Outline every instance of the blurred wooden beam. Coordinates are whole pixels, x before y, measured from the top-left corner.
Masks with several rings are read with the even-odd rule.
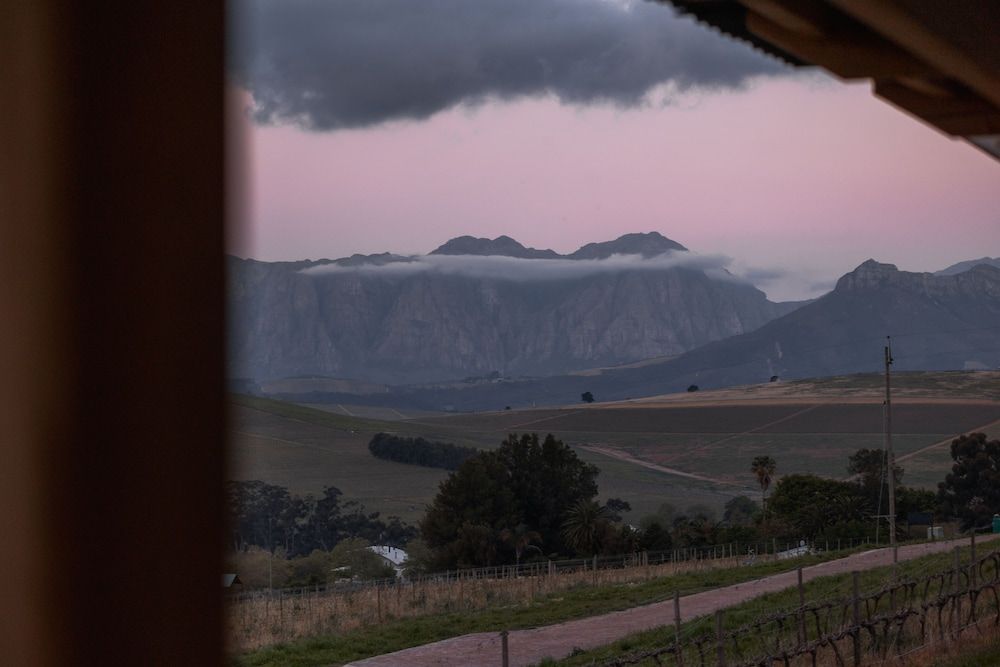
[[[889,43],[873,37],[862,29],[817,37],[805,36],[787,29],[754,12],[748,12],[746,19],[747,29],[755,35],[772,43],[806,61],[820,63],[831,72],[844,79],[883,78],[898,76],[919,76],[934,75],[933,67]]]
[[[193,3],[121,2],[68,4],[54,0],[11,0],[0,4],[0,84],[6,93],[0,116],[0,300],[4,324],[0,334],[0,432],[4,445],[4,465],[0,467],[0,522],[9,559],[0,580],[0,653],[8,665],[211,665],[223,661],[222,603],[219,589],[223,527],[222,492],[224,454],[223,340],[223,115],[224,7],[218,0]]]

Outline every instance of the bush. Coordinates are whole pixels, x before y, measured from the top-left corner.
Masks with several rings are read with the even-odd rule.
[[[369,443],[369,452],[377,458],[403,463],[456,471],[462,463],[478,453],[476,449],[442,442],[428,441],[421,437],[409,438],[378,432]]]

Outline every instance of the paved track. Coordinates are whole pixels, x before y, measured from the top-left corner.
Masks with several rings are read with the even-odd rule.
[[[535,664],[548,657],[558,659],[568,656],[575,648],[590,649],[606,645],[631,634],[673,623],[673,600],[526,630],[511,631],[509,637],[509,654],[511,667],[524,667]],[[465,667],[500,664],[501,648],[498,634],[492,632],[465,635],[351,663],[348,667]],[[797,574],[795,570],[680,598],[681,618],[685,621],[749,600],[765,593],[782,590],[797,585]],[[859,570],[865,570],[891,563],[891,551],[886,547],[803,568],[803,580],[808,581],[819,577]],[[904,546],[899,548],[899,560],[908,560],[929,554],[947,551],[958,545],[968,544],[966,539]],[[980,542],[992,541],[1000,535],[980,537]]]

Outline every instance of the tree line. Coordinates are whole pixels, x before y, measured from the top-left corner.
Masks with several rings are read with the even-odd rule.
[[[379,459],[456,471],[464,462],[478,453],[478,449],[441,442],[427,440],[421,437],[411,438],[384,433],[377,433],[369,443],[368,448],[372,455]]]
[[[361,504],[353,500],[343,500],[341,490],[331,486],[325,487],[321,496],[291,494],[287,488],[255,481],[228,481],[226,488],[227,503],[230,520],[231,547],[234,552],[246,552],[253,546],[273,553],[280,548],[284,556],[291,557],[306,555],[317,549],[324,551],[333,550],[341,541],[352,538],[361,538],[375,544],[402,547],[416,535],[416,530],[394,517],[383,520],[378,512],[368,513]]]
[[[888,512],[884,449],[859,449],[845,462],[849,481],[794,473],[777,478],[778,464],[771,456],[756,457],[748,467],[748,475],[761,486],[760,503],[743,495],[727,501],[720,519],[711,508],[695,505],[680,510],[666,503],[633,525],[622,520],[631,507],[617,497],[598,502],[597,468],[579,459],[574,450],[550,434],[541,440],[536,433],[508,436],[495,450],[474,451],[444,480],[416,530],[393,517],[383,521],[377,513],[367,513],[358,502],[343,499],[339,489],[327,486],[321,496],[295,496],[284,488],[259,482],[230,482],[228,489],[234,550],[245,552],[253,547],[290,556],[312,555],[314,560],[323,560],[313,550],[330,551],[346,539],[361,539],[373,543],[404,547],[411,554],[410,572],[518,563],[525,561],[698,547],[735,542],[746,544],[773,539],[831,541],[874,537]],[[932,513],[937,520],[958,519],[963,529],[985,527],[1000,509],[1000,442],[977,433],[955,439],[950,448],[954,465],[937,492],[903,486],[904,469],[895,466],[897,523],[902,524],[910,512]]]

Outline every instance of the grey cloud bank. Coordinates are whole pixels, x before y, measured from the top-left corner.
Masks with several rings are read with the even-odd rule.
[[[495,255],[424,255],[402,258],[386,263],[327,263],[303,269],[302,273],[313,276],[359,273],[389,277],[401,277],[424,273],[431,273],[516,282],[532,282],[550,280],[570,280],[592,275],[632,271],[658,271],[676,268],[685,268],[703,271],[712,278],[740,282],[744,282],[724,269],[733,260],[722,255],[701,255],[688,252],[672,252],[645,259],[642,255],[615,255],[601,259],[526,259]]]
[[[566,104],[642,105],[651,89],[668,82],[680,90],[692,87],[739,87],[748,77],[784,71],[778,62],[675,16],[672,8],[649,1],[599,0],[248,0],[235,5],[230,69],[235,81],[253,94],[255,120],[267,124],[294,124],[315,132],[367,126],[393,120],[422,119],[457,105],[551,94]]]

